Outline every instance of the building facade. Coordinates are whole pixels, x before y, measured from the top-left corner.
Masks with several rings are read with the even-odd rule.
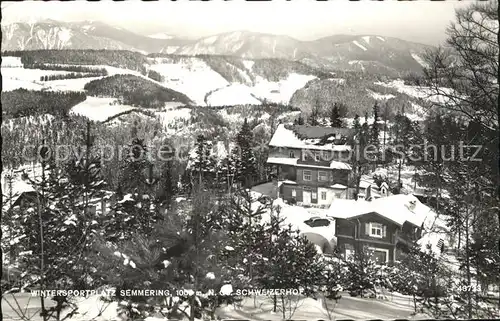
[[[271,149],[267,164],[273,167],[278,184],[278,196],[289,202],[306,205],[329,206],[335,198],[347,198],[351,168],[348,163],[351,148],[348,143],[353,134],[353,130],[342,128],[330,128],[300,125],[290,126],[280,124],[272,138],[269,145]]]
[[[422,204],[414,197],[410,195],[394,195],[377,199],[371,201],[337,200],[333,202],[329,210],[329,216],[335,219],[335,224],[338,251],[347,259],[357,251],[362,249],[370,251],[378,263],[388,263],[399,259],[401,254],[408,251],[422,236],[423,225],[431,210],[426,206]]]

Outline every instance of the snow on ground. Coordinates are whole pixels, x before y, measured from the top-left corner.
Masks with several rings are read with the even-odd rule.
[[[248,60],[244,60],[243,63],[245,67],[246,68],[250,71],[252,70],[253,66],[255,63],[254,61]]]
[[[279,103],[288,103],[295,92],[302,87],[316,76],[292,73],[285,79],[275,82],[271,82],[261,77],[257,77],[253,86],[236,83],[231,84],[202,60],[197,58],[184,58],[179,61],[168,62],[168,59],[160,59],[152,60],[157,63],[152,65],[151,69],[157,71],[165,77],[165,81],[162,84],[167,87],[185,94],[193,100],[197,105],[207,105],[242,104],[260,104],[260,98]],[[246,70],[239,70],[240,73],[250,84],[251,82],[247,72],[251,72],[254,62],[246,59],[244,63]]]
[[[301,113],[301,111],[295,111],[291,112],[288,112],[281,115],[276,118],[279,120],[289,117],[296,117],[300,115]]]
[[[34,116],[33,115],[4,120],[4,121],[1,126],[8,126],[11,131],[14,129],[14,124],[22,120],[26,121],[27,123],[38,124],[46,124],[50,121],[54,120],[54,116],[50,114],[43,114]]]
[[[171,109],[164,111],[155,112],[155,113],[160,120],[163,125],[167,129],[171,127],[170,125],[176,123],[176,121],[189,120],[191,117],[191,111],[193,111],[189,108],[180,108],[178,109]]]
[[[341,85],[345,83],[345,79],[341,78],[330,78],[327,80],[329,80],[338,84]]]
[[[1,67],[2,81],[2,92],[11,91],[16,89],[23,88],[33,90],[40,90],[44,88],[49,88],[54,81],[41,82],[40,79],[41,76],[50,75],[54,75],[67,74],[70,72],[62,71],[58,71],[35,69],[25,69],[21,65],[21,67]]]
[[[428,65],[420,56],[415,53],[411,53],[412,58],[416,60],[422,67],[427,68],[428,66]]]
[[[72,73],[67,71],[44,70],[40,69],[36,69],[14,68],[3,68],[3,66],[1,70],[2,76],[4,82],[10,79],[16,79],[26,81],[40,81],[40,76],[53,75],[62,75]],[[46,83],[50,83],[53,81],[43,82]]]
[[[125,105],[109,105],[115,101],[115,98],[101,98],[88,96],[86,100],[75,106],[70,110],[70,114],[75,114],[82,115],[92,120],[97,121],[104,121],[109,118],[117,114],[130,110],[136,109],[136,107],[129,106]]]
[[[294,73],[290,73],[287,78],[278,82],[271,82],[261,77],[257,77],[254,87],[252,88],[252,92],[256,97],[265,99],[271,101],[271,102],[288,104],[291,98],[296,91],[305,86],[307,82],[316,78],[315,76],[311,75],[306,75]]]
[[[10,68],[8,67],[15,68],[22,68],[23,66],[22,62],[20,57],[4,56],[2,56],[1,67],[4,68]]]
[[[261,103],[259,100],[252,96],[251,90],[248,86],[241,84],[235,83],[221,89],[219,89],[213,92],[208,96],[206,101],[207,105],[212,106],[236,105],[241,104],[256,105],[260,105]]]
[[[381,82],[375,82],[374,84],[396,89],[398,92],[403,93],[416,98],[420,98],[428,100],[434,102],[439,103],[443,103],[447,101],[447,98],[441,95],[433,95],[429,87],[424,87],[405,85],[403,80],[395,80],[389,83]],[[450,92],[451,90],[447,88],[440,88],[444,92]]]
[[[393,98],[397,97],[396,96],[392,94],[382,94],[371,91],[367,89],[367,90],[374,99],[379,100],[387,100]]]
[[[218,113],[224,120],[232,124],[238,124],[242,122],[243,121],[241,115],[238,113],[233,113],[229,114],[226,109],[221,109]]]
[[[370,36],[363,36],[362,38],[365,42],[369,44],[370,42]]]
[[[335,226],[334,221],[330,226],[324,227],[311,227],[303,222],[314,216],[327,216],[325,215],[318,215],[318,212],[311,212],[304,207],[285,204],[282,199],[276,199],[273,203],[273,207],[279,208],[279,217],[283,219],[282,227],[285,227],[291,225],[293,229],[297,229],[313,243],[322,247],[328,246],[331,250],[336,245]],[[270,211],[267,211],[262,217],[262,222],[270,222]],[[256,201],[251,205],[254,210],[258,209],[262,205],[260,202]],[[252,193],[255,200],[260,196],[263,195],[255,190]],[[267,187],[260,190],[263,191],[270,189],[268,185]]]
[[[376,38],[380,40],[385,42],[386,41],[383,37],[377,36]]]
[[[47,82],[50,87],[51,90],[58,91],[84,91],[84,86],[91,81],[103,78],[105,77],[91,77],[89,78],[84,78],[68,79],[58,80]]]
[[[29,90],[42,90],[43,88],[47,88],[44,84],[37,82],[15,79],[9,78],[11,79],[4,78],[3,73],[4,75],[3,69],[4,71],[3,67],[1,71],[3,77],[2,86],[2,92],[12,91],[18,89],[23,88]]]
[[[219,74],[210,68],[205,62],[200,59],[194,58],[185,58],[177,62],[152,64],[151,69],[161,74],[166,80],[162,83],[167,87],[185,94],[198,105],[205,105],[205,96],[210,92],[220,88],[224,88],[230,83]],[[161,61],[166,61],[165,59]]]
[[[360,48],[365,51],[367,51],[367,48],[366,48],[359,43],[358,41],[354,40],[353,43]]]

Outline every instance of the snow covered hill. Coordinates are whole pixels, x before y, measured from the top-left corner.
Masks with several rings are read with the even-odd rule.
[[[172,56],[168,57],[150,59],[151,63],[150,68],[165,77],[162,84],[177,91],[185,93],[189,97],[198,105],[218,106],[244,104],[260,104],[264,101],[288,104],[294,92],[305,86],[307,82],[318,77],[321,73],[316,70],[294,62],[280,61],[257,61],[244,59],[221,57],[182,57]]]

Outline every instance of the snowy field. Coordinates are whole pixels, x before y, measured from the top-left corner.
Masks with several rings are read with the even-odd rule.
[[[351,297],[346,293],[341,293],[342,297],[337,304],[331,300],[314,299],[301,297],[296,299],[290,300],[291,306],[286,309],[285,316],[290,319],[309,320],[359,319],[424,319],[429,317],[422,315],[412,316],[413,310],[411,300],[404,296],[394,295],[385,300]],[[273,312],[272,300],[266,297],[257,297],[255,303],[253,297],[247,297],[240,303],[232,305],[223,305],[216,309],[216,314],[221,320],[234,319],[239,320],[243,319],[258,320],[283,320],[279,304],[277,312]],[[103,321],[120,320],[117,311],[118,303],[103,303],[96,295],[88,298],[77,298],[77,303],[79,307],[79,313],[70,319],[78,321]],[[19,305],[33,321],[42,320],[34,314],[40,309],[40,300],[36,298],[31,298],[29,293],[15,295]],[[2,300],[2,308],[4,320],[21,320],[9,305],[17,306],[11,294]],[[148,317],[145,321],[166,321],[166,318]],[[47,307],[54,306],[50,300],[45,300]]]
[[[205,105],[205,96],[210,92],[228,86],[229,82],[222,77],[221,75],[211,69],[206,63],[199,59],[191,58],[187,58],[175,63],[167,63],[155,64],[151,66],[151,69],[163,75],[165,79],[162,84],[167,87],[185,94],[198,105]]]
[[[260,104],[260,100],[266,99],[271,102],[280,103],[288,103],[295,92],[302,87],[309,81],[316,78],[315,76],[292,73],[285,79],[277,82],[272,82],[257,76],[255,82],[252,82],[249,74],[252,68],[252,61],[245,61],[246,70],[238,70],[242,78],[246,80],[246,84],[238,83],[230,83],[201,59],[193,58],[184,58],[179,61],[174,63],[164,63],[166,59],[157,59],[152,61],[157,63],[152,65],[151,69],[163,75],[165,79],[162,84],[167,87],[185,94],[194,101],[197,105],[209,105],[214,106],[218,105],[241,104]],[[254,83],[251,86],[247,83]]]
[[[109,105],[116,100],[113,98],[104,98],[92,97],[88,96],[86,100],[73,107],[70,111],[71,114],[76,114],[84,116],[92,120],[97,121],[104,121],[110,117],[115,115],[129,110],[136,109],[135,107],[124,105]]]
[[[3,68],[19,68],[23,67],[23,65],[20,57],[4,56],[6,57],[2,57],[1,66]]]
[[[210,106],[239,105],[240,104],[256,105],[260,105],[262,102],[255,98],[252,94],[251,88],[245,85],[235,83],[223,88],[217,90],[213,92],[207,97],[206,104]]]

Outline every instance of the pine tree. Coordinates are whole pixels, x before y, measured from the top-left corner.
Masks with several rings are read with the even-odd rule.
[[[378,125],[379,117],[379,108],[377,103],[375,103],[373,109],[374,120],[372,125],[371,128],[371,143],[377,146],[377,148],[380,144],[379,136],[379,129]]]
[[[252,146],[253,146],[253,134],[249,125],[246,118],[245,119],[241,129],[237,135],[236,140],[237,145],[239,153],[240,161],[238,168],[238,173],[237,178],[243,186],[248,187],[252,186],[257,176],[257,167],[256,160]]]
[[[91,155],[90,146],[90,125],[86,136],[87,148],[84,159],[71,158],[67,164],[58,164],[54,158],[42,161],[42,172],[41,177],[36,177],[32,182],[38,195],[35,203],[27,204],[23,211],[27,214],[20,218],[20,235],[25,235],[19,245],[24,251],[31,251],[32,255],[21,256],[18,263],[27,277],[26,281],[29,285],[34,281],[40,285],[41,289],[65,289],[69,288],[90,289],[102,285],[99,279],[95,277],[96,268],[95,263],[91,259],[94,242],[100,231],[100,226],[97,221],[98,215],[91,200],[97,198],[101,198],[104,182],[100,176],[99,157]],[[76,312],[77,307],[72,306],[68,297],[57,296],[52,298],[57,304],[49,309],[45,305],[44,298],[41,298],[42,314],[44,320],[48,320],[52,316],[59,320],[67,316],[60,315],[66,307],[70,307],[69,315]]]
[[[196,154],[194,158],[190,158],[190,169],[193,180],[199,185],[201,184],[208,185],[212,182],[215,177],[215,173],[216,163],[214,158],[212,154],[212,144],[202,135],[198,135],[196,145]]]
[[[341,116],[339,107],[337,103],[334,103],[334,104],[330,110],[330,126],[335,128],[339,128],[343,127],[343,122]]]
[[[308,121],[311,126],[317,126],[321,123],[319,123],[321,115],[319,101],[316,101],[316,103],[313,107],[311,113],[310,113]]]
[[[358,114],[356,114],[354,118],[353,125],[353,129],[356,129],[354,130],[359,131],[361,128],[360,119],[358,118],[360,118]]]

